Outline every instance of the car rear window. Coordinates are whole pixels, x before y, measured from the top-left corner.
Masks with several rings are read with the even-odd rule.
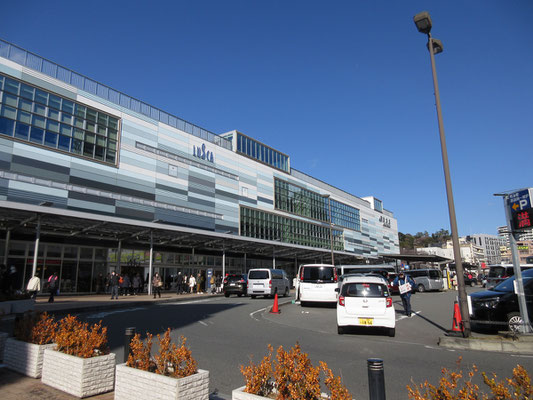
[[[348,283],[342,286],[341,294],[346,297],[385,297],[389,296],[389,292],[387,286],[382,284],[374,283]]]
[[[269,279],[269,271],[263,270],[264,271],[258,270],[254,271],[250,271],[248,277],[250,279]]]
[[[303,267],[303,282],[334,282],[335,280],[334,267]]]
[[[227,277],[227,281],[230,282],[234,282],[239,281],[243,279],[243,276],[241,275],[230,275]]]
[[[494,278],[499,278],[504,276],[505,272],[505,267],[490,267],[490,268],[488,276]]]

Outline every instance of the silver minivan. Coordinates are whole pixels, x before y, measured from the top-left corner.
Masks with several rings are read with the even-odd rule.
[[[429,290],[435,290],[442,291],[444,288],[444,283],[441,271],[437,269],[416,269],[414,270],[409,270],[405,271],[405,274],[409,275],[414,281],[417,287],[413,288],[419,292],[423,292]]]
[[[284,270],[278,269],[269,269],[265,268],[263,269],[251,269],[248,273],[248,280],[247,295],[253,298],[259,295],[265,296],[273,296],[276,294],[286,296],[288,296],[290,292],[290,283]]]

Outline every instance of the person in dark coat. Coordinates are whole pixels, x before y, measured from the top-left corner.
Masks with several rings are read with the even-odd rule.
[[[115,299],[114,298],[118,299],[118,298],[119,278],[115,271],[112,271],[110,278],[110,282],[109,282],[111,290],[111,299]]]
[[[50,295],[49,299],[48,300],[49,304],[54,302],[54,296],[57,292],[58,286],[58,279],[57,272],[54,272],[48,279],[47,284],[48,282],[48,288]]]
[[[412,278],[404,273],[404,271],[400,271],[397,277],[394,279],[393,286],[398,286],[400,290],[400,295],[405,312],[408,317],[412,317],[412,311],[410,301],[411,294],[416,285]],[[405,287],[405,285],[402,289],[401,285],[409,284],[411,288]]]
[[[138,273],[134,276],[133,281],[133,287],[134,295],[138,295],[141,291],[142,285],[142,280],[139,274]]]
[[[122,287],[121,285],[123,295],[126,296],[129,294],[130,294],[131,286],[131,282],[128,274],[124,274],[123,278]]]
[[[181,273],[181,271],[179,271],[177,276],[176,279],[176,290],[178,295],[181,295],[183,292],[183,285],[184,281],[183,276]]]

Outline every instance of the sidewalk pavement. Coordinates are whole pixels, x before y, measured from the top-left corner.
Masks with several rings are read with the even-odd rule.
[[[43,311],[60,315],[72,314],[85,312],[124,308],[169,302],[183,301],[218,296],[222,294],[186,294],[178,295],[173,292],[163,292],[160,298],[154,298],[146,294],[135,296],[119,296],[118,300],[111,300],[109,294],[103,295],[56,296],[54,303],[48,303],[48,297],[38,297],[34,309],[38,311]],[[0,399],[5,400],[68,400],[78,398],[50,387],[44,384],[38,379],[31,378],[9,370],[2,364],[0,364]],[[11,331],[14,316],[5,318],[0,330]],[[95,400],[112,400],[115,392],[109,392],[104,394],[90,397]]]

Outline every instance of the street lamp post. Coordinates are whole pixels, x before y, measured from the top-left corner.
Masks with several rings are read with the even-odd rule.
[[[459,302],[464,330],[464,336],[469,338],[471,331],[470,322],[464,278],[458,234],[450,173],[449,166],[444,128],[443,123],[435,62],[434,55],[443,52],[442,41],[432,38],[431,33],[432,24],[430,16],[428,12],[421,12],[414,17],[414,21],[420,33],[428,34],[428,42],[427,46],[430,54],[437,112],[441,149],[446,188],[453,247],[457,278],[457,282],[459,295]]]

